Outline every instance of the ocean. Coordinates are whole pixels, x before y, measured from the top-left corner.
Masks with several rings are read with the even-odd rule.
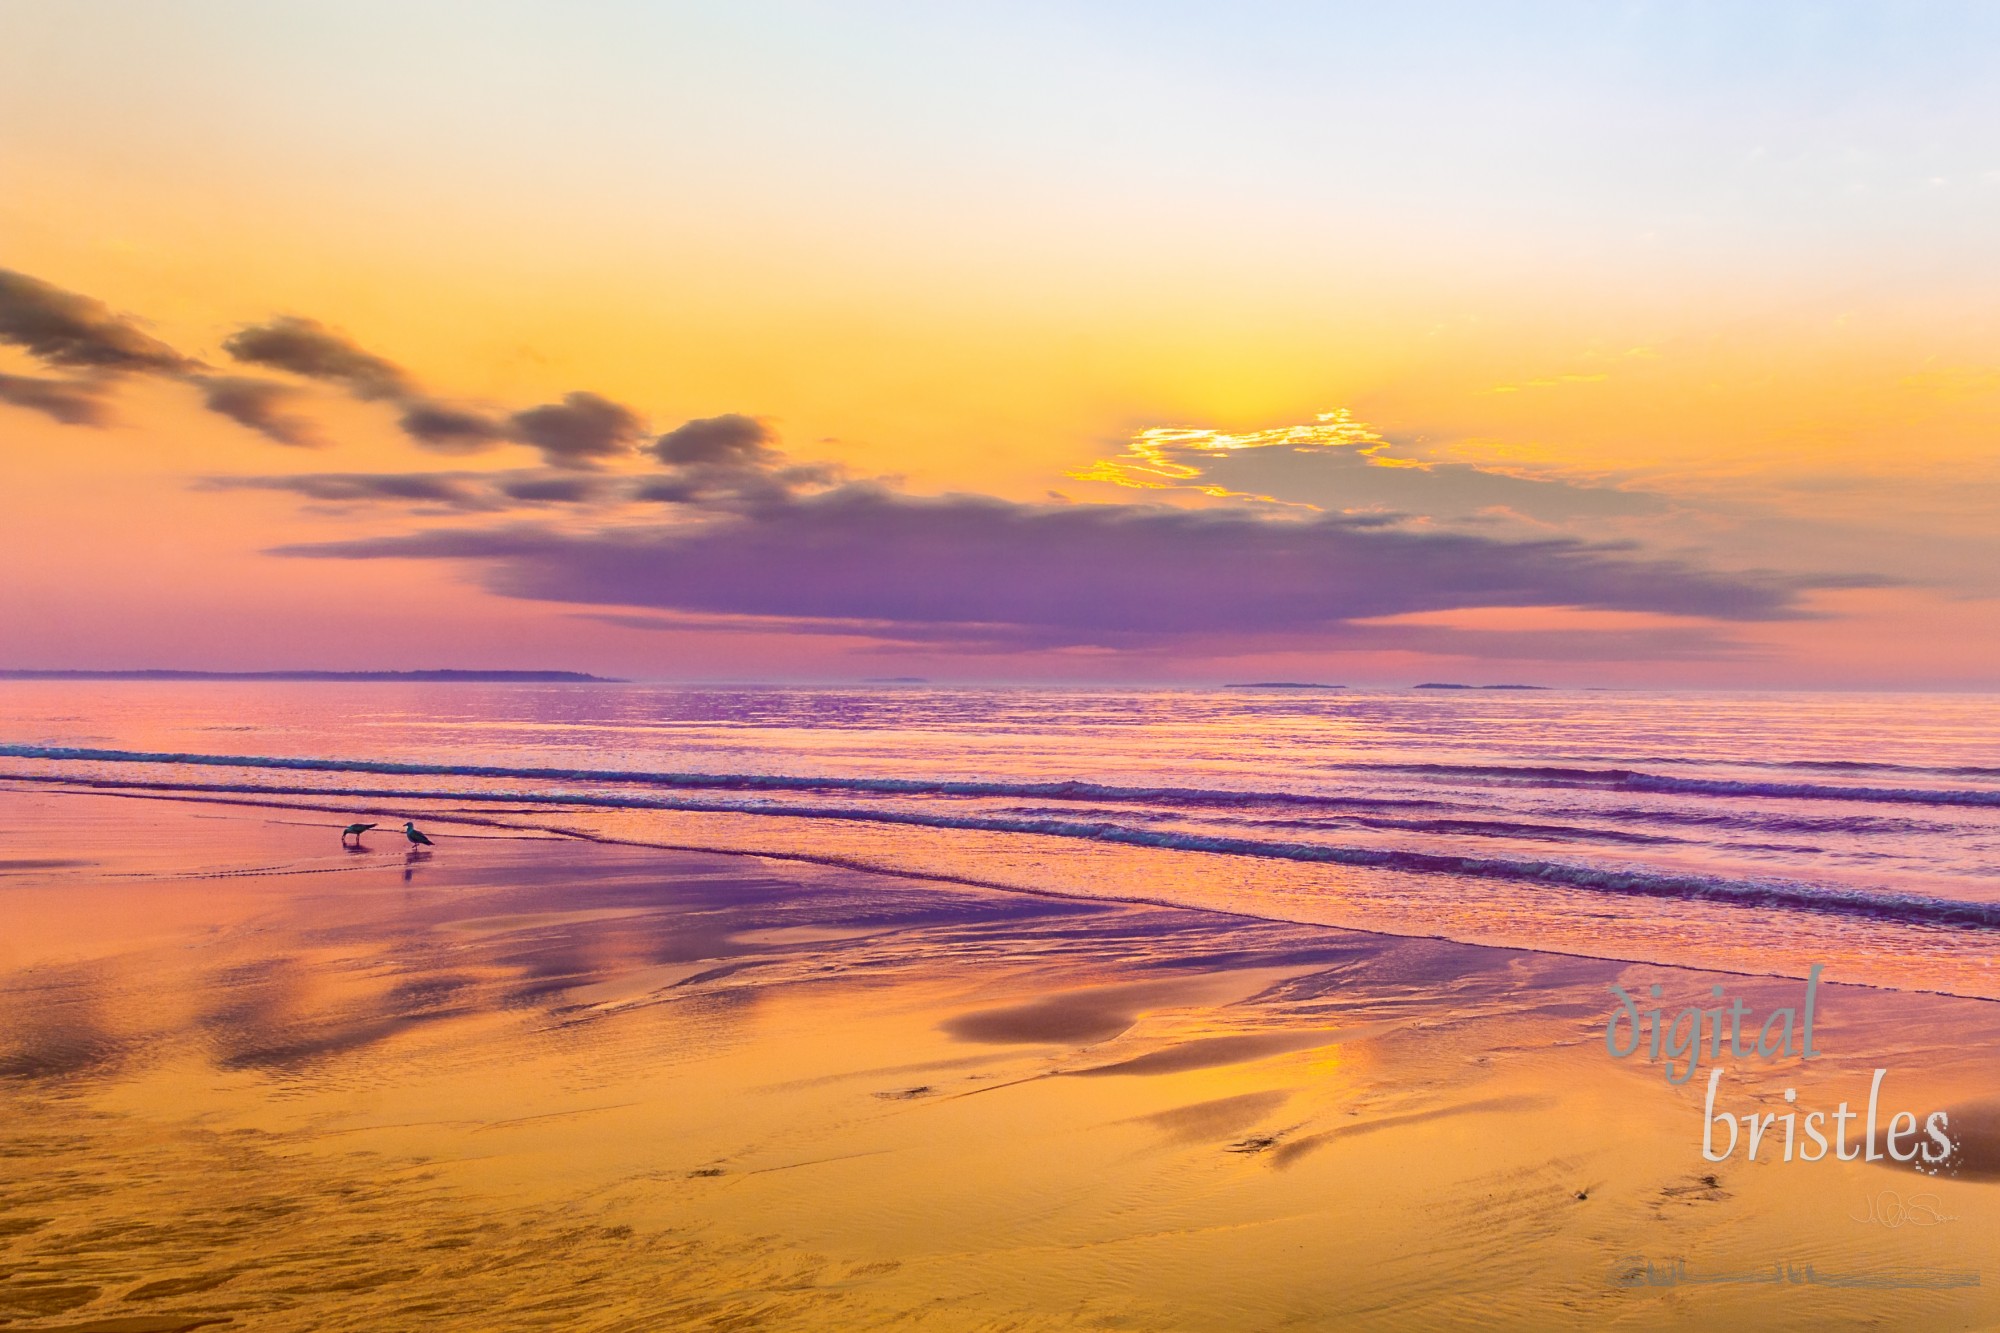
[[[535,685],[21,681],[0,684],[0,784],[295,807],[272,817],[329,826],[302,868],[341,857],[332,827],[352,817],[429,820],[446,856],[455,831],[517,827],[606,842],[721,850],[856,866],[1032,892],[1198,906],[1246,916],[1598,957],[1794,977],[1820,963],[1833,980],[2000,998],[2000,699],[1982,695],[1445,690],[686,687],[636,684]]]

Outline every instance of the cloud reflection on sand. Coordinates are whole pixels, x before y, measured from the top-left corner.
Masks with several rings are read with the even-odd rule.
[[[1888,1173],[1863,1166],[1800,1173],[1727,1166],[1696,1180],[1691,1093],[1602,1057],[1604,990],[1626,964],[1245,919],[1177,908],[1021,894],[769,860],[525,839],[437,820],[442,846],[420,880],[402,882],[400,853],[331,856],[311,813],[8,792],[14,850],[87,842],[102,871],[52,870],[9,888],[8,969],[0,973],[0,1241],[14,1271],[0,1282],[0,1310],[31,1327],[139,1319],[162,1331],[216,1319],[251,1328],[1072,1327],[1079,1315],[1153,1329],[1237,1329],[1308,1319],[1360,1328],[1670,1326],[1686,1312],[1603,1282],[1605,1256],[1680,1244],[1718,1270],[1775,1246],[1841,1272],[1874,1260],[1990,1267],[2000,1204],[1977,1178],[1930,1181],[1959,1223],[1918,1233],[1844,1221]],[[1844,1081],[1876,1059],[1968,1105],[1983,1076],[1956,1052],[1999,1035],[1990,1005],[1830,989],[1826,1067],[1745,1081],[1745,1096],[1771,1097],[1784,1078]],[[1817,1295],[1813,1307],[1753,1309],[1719,1287],[1697,1297],[1710,1322],[1797,1328],[1854,1318],[1984,1317],[1981,1293]],[[1709,977],[1656,967],[1645,974],[1699,992]]]

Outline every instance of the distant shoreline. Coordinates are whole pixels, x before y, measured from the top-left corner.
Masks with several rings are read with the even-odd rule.
[[[457,670],[453,669],[398,671],[287,671],[233,672],[151,669],[119,671],[74,670],[0,670],[0,680],[142,681],[369,682],[410,683],[626,683],[618,679],[570,671]]]

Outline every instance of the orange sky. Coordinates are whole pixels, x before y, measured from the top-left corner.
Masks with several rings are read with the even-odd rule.
[[[103,306],[207,368],[288,384],[324,447],[287,448],[202,408],[197,388],[151,372],[103,389],[115,423],[92,429],[1,402],[0,667],[565,667],[661,678],[1233,679],[1267,673],[1362,682],[1444,677],[1648,684],[1975,687],[1995,682],[1994,505],[2000,497],[2000,270],[1989,242],[2000,184],[1990,138],[2000,39],[1976,9],[1909,24],[1859,11],[1555,11],[1509,26],[1454,8],[1455,29],[1352,10],[1246,16],[1101,7],[968,17],[775,5],[708,15],[633,5],[404,10],[19,3],[0,19],[0,266]],[[650,440],[688,421],[738,414],[764,422],[770,448],[890,484],[901,505],[956,492],[1034,506],[1155,504],[1373,523],[1494,543],[1581,542],[1595,560],[1783,583],[1782,608],[1715,616],[1679,594],[1612,592],[1579,609],[1559,578],[1471,597],[1413,567],[1394,606],[1198,613],[1093,636],[1072,607],[1045,624],[1029,589],[966,586],[1036,632],[981,646],[939,636],[953,588],[830,602],[824,617],[759,586],[732,600],[568,583],[556,598],[484,558],[282,557],[271,548],[535,524],[584,543],[660,523],[750,523],[732,500],[666,514],[630,503],[453,510],[217,486],[217,478],[501,472],[543,466],[521,442],[451,457],[416,448],[385,401],[224,350],[235,331],[285,315],[309,318],[397,367],[427,395],[499,418],[585,389],[632,410]],[[1270,432],[1345,410],[1384,447],[1357,459],[1352,441],[1238,453],[1188,487],[1146,491],[1077,479],[1151,427]],[[68,377],[19,337],[0,349],[0,375]],[[644,444],[585,470],[637,485],[660,470]],[[633,614],[697,619],[699,628],[631,628]]]

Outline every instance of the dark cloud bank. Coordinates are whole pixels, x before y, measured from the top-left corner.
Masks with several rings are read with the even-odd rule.
[[[1268,508],[1029,504],[973,495],[913,496],[876,481],[849,481],[836,468],[791,463],[761,420],[734,414],[686,422],[645,449],[662,470],[651,477],[512,474],[331,475],[218,482],[288,490],[323,501],[419,501],[472,515],[528,502],[605,506],[594,525],[541,522],[439,527],[390,536],[279,547],[285,557],[348,560],[413,559],[464,562],[496,594],[597,608],[599,617],[642,628],[756,628],[845,635],[946,651],[1010,652],[1082,647],[1134,651],[1262,647],[1373,647],[1510,656],[1697,657],[1741,651],[1712,625],[1800,619],[1802,591],[1859,582],[1720,572],[1643,554],[1635,546],[1562,539],[1524,541],[1434,528],[1402,514],[1275,516]],[[1613,631],[1464,631],[1428,626],[1355,623],[1416,612],[1547,606],[1672,615],[1692,624]],[[632,505],[659,509],[634,518]]]
[[[447,530],[279,548],[279,555],[319,559],[419,559],[473,562],[488,589],[510,597],[714,617],[749,616],[802,629],[959,650],[1016,651],[1071,647],[1157,649],[1199,638],[1349,641],[1356,646],[1424,643],[1430,652],[1477,640],[1420,626],[1403,635],[1349,622],[1404,613],[1482,607],[1570,606],[1751,623],[1799,618],[1800,583],[1769,575],[1723,575],[1613,547],[1562,540],[1520,542],[1412,529],[1390,518],[1337,516],[1277,520],[1241,510],[1194,511],[1146,506],[1028,505],[974,496],[914,497],[871,484],[853,485],[584,533],[543,525]],[[1712,632],[1698,628],[1611,636],[1603,646],[1681,656],[1727,648]],[[1551,640],[1500,639],[1519,656]],[[1568,636],[1572,650],[1590,636]]]

